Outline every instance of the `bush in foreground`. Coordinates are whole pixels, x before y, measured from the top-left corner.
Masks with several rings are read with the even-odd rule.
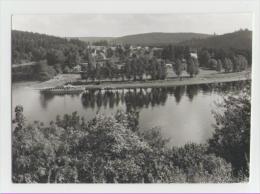
[[[213,153],[223,158],[232,164],[233,170],[236,176],[247,178],[249,175],[250,144],[250,128],[251,108],[250,87],[249,83],[248,86],[236,96],[228,96],[224,99],[224,103],[220,104],[220,107],[222,107],[222,112],[216,112],[215,115],[217,123],[215,131],[212,138],[209,141],[209,146],[208,148],[209,152]]]
[[[138,119],[138,114],[131,113],[119,112],[114,116],[95,115],[97,116],[88,122],[78,116],[76,112],[71,115],[57,116],[56,121],[50,123],[49,127],[37,122],[30,124],[24,123],[23,109],[19,107],[19,118],[14,120],[13,143],[12,147],[13,159],[13,182],[18,183],[30,183],[34,182],[39,183],[157,183],[206,182],[234,182],[231,165],[222,158],[218,157],[213,154],[208,154],[205,145],[188,144],[180,148],[168,148],[167,141],[162,136],[158,129],[143,131],[138,130],[137,123],[133,120]]]

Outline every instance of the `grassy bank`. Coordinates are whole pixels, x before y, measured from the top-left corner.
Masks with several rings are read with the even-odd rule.
[[[203,77],[198,77],[190,78],[186,77],[181,80],[177,79],[158,80],[148,81],[138,81],[115,83],[104,83],[97,85],[83,85],[81,86],[87,89],[112,89],[133,88],[140,88],[161,87],[167,87],[183,85],[188,85],[205,84],[209,83],[228,82],[239,81],[251,79],[251,75],[250,72],[238,72],[240,73],[219,74],[212,75],[211,77],[207,76]]]

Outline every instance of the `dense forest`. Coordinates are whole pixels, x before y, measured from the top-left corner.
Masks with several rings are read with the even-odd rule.
[[[14,183],[181,183],[185,182],[194,183],[210,182],[215,183],[226,183],[248,181],[249,173],[250,108],[250,81],[246,87],[234,96],[227,95],[219,106],[223,108],[223,111],[214,113],[217,124],[213,135],[206,144],[197,144],[191,143],[181,147],[170,147],[162,136],[158,128],[140,130],[138,120],[139,112],[131,108],[127,112],[119,111],[110,117],[98,114],[88,122],[75,112],[70,115],[58,116],[46,126],[37,120],[33,123],[27,123],[22,106],[16,106],[13,123],[12,148],[12,179]]]
[[[200,48],[204,47],[209,48],[223,49],[227,49],[232,48],[240,50],[252,50],[252,31],[251,31],[247,29],[241,29],[239,30],[234,32],[221,35],[214,35],[204,39],[192,39],[181,42],[180,44],[184,45],[188,45],[191,47],[196,48]]]
[[[207,34],[193,33],[168,33],[154,32],[152,33],[148,33],[132,35],[125,36],[114,39],[111,41],[114,42],[124,44],[136,45],[147,46],[163,46],[169,44],[176,44],[181,42],[184,41],[192,39],[202,39],[212,36]]]
[[[50,51],[55,51],[59,50],[61,52],[65,53],[71,50],[77,50],[77,52],[82,52],[82,51],[86,45],[84,42],[74,39],[68,40],[64,38],[57,37],[43,34],[22,31],[12,30],[12,64],[17,64],[30,61],[38,61],[46,59],[48,54],[55,55]],[[65,60],[65,56],[58,56],[60,59],[60,61]],[[58,54],[63,55],[60,53],[56,53]]]
[[[81,41],[74,39],[69,40],[62,38],[37,33],[27,32],[12,30],[12,64],[19,64],[34,61],[32,62],[36,62],[36,67],[32,67],[33,70],[27,68],[23,73],[18,72],[17,74],[15,69],[13,72],[16,79],[26,79],[47,80],[51,78],[58,73],[65,73],[75,66],[79,64],[81,58],[83,58],[87,55],[85,51],[87,44]],[[22,75],[25,74],[25,76]]]
[[[194,39],[185,41],[180,44],[183,45],[189,45],[190,48],[199,48],[203,51],[207,50],[212,57],[214,58],[223,60],[225,57],[228,58],[233,59],[235,55],[241,55],[245,57],[248,62],[250,66],[252,62],[252,32],[247,29],[241,29],[241,30],[221,35],[217,35],[204,39]],[[232,63],[236,63],[235,59]]]

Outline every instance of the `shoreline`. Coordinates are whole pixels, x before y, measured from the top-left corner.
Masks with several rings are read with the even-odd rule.
[[[79,87],[83,87],[86,89],[123,89],[140,88],[169,87],[185,85],[209,84],[214,83],[229,82],[250,80],[251,78],[251,72],[247,71],[242,72],[228,73],[210,74],[196,77],[190,78],[185,77],[183,80],[175,79],[158,80],[140,81],[134,81],[122,83],[103,83],[99,85],[89,84],[82,85],[78,85]]]
[[[185,80],[167,80],[156,82],[133,83],[110,84],[90,85],[81,85],[78,87],[83,87],[86,89],[124,89],[143,88],[147,88],[166,87],[170,87],[186,85],[196,85],[203,84],[222,83],[227,82],[242,81],[249,80],[252,78],[248,78],[244,77],[245,78],[234,78],[216,79],[207,80],[203,79]]]
[[[218,73],[199,75],[193,78],[185,77],[181,80],[177,78],[162,80],[156,80],[136,81],[132,81],[116,82],[110,81],[107,83],[100,83],[99,85],[95,84],[90,84],[74,85],[86,89],[123,89],[140,88],[163,87],[168,87],[186,85],[209,84],[214,83],[229,82],[238,81],[251,80],[251,71],[242,71],[244,72],[224,73]],[[45,82],[38,83],[31,86],[36,89],[41,89],[50,87],[54,87],[64,85],[70,83],[72,84],[80,80],[78,76],[73,75],[69,74],[61,74],[54,78]]]

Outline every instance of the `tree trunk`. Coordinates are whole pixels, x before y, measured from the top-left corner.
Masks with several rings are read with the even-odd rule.
[[[59,169],[56,173],[55,178],[55,183],[57,183],[58,176],[59,174]]]
[[[47,184],[48,182],[49,184],[51,180],[52,170],[50,167],[48,174]]]

